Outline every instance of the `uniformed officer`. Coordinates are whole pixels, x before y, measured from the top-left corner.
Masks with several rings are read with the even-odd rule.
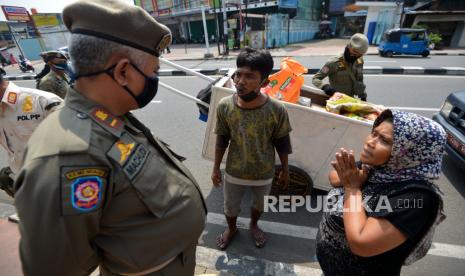
[[[189,171],[164,144],[159,141],[130,111],[148,105],[157,92],[158,84],[159,54],[171,42],[171,33],[167,27],[159,23],[144,10],[117,0],[84,0],[72,3],[63,10],[63,21],[71,33],[69,48],[76,79],[74,86],[68,91],[63,107],[49,117],[37,128],[28,145],[24,165],[15,183],[15,202],[20,220],[20,253],[24,275],[88,275],[99,266],[101,275],[194,275],[196,246],[205,224],[206,208],[198,185]]]
[[[366,101],[367,97],[365,90],[365,85],[363,82],[363,66],[364,62],[362,56],[367,52],[369,44],[365,35],[358,33],[352,36],[342,55],[330,58],[322,68],[313,76],[312,83],[318,88],[322,89],[327,94],[331,96],[336,92],[341,92],[353,97],[354,95],[358,96],[361,100]],[[324,84],[322,80],[329,76],[329,84]]]
[[[54,94],[33,89],[20,87],[11,82],[4,80],[2,75],[0,75],[0,144],[8,154],[8,162],[9,166],[0,170],[0,188],[4,190],[10,196],[14,197],[13,184],[14,180],[20,168],[27,142],[35,129],[51,112],[55,110],[62,100]]]
[[[43,59],[46,64],[50,66],[50,70],[47,75],[40,79],[38,79],[38,89],[50,92],[55,94],[64,99],[69,86],[70,79],[68,75],[66,74],[68,69],[68,61],[64,53],[62,53],[59,51],[50,51],[43,54]]]

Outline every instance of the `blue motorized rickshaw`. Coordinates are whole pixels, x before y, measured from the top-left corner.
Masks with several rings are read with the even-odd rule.
[[[385,57],[391,57],[396,54],[419,55],[426,57],[431,53],[428,47],[429,43],[428,37],[425,29],[392,29],[385,32],[381,41],[378,47],[379,55]]]

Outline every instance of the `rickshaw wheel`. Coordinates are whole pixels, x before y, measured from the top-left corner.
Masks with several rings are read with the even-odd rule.
[[[423,58],[424,57],[428,57],[430,53],[428,52],[430,51],[425,51],[421,54]]]
[[[393,52],[391,51],[386,51],[385,54],[386,57],[392,57],[393,56]]]
[[[313,188],[313,182],[310,176],[303,170],[295,166],[289,165],[289,185],[287,190],[282,190],[280,185],[278,182],[278,176],[281,170],[281,165],[275,165],[275,175],[272,184],[270,195],[276,196],[281,195],[296,195],[305,196],[310,194]]]

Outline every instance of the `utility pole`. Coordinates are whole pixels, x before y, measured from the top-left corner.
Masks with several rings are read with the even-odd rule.
[[[213,1],[213,5],[215,16],[216,26],[217,42],[218,52],[218,56],[220,56],[221,55],[220,50],[220,35],[219,24],[218,20],[219,20],[218,14],[216,10],[216,2],[215,0]]]
[[[224,54],[227,55],[229,54],[228,40],[228,36],[227,17],[225,1],[227,0],[220,0],[222,1],[223,17],[223,36],[224,50]]]
[[[201,7],[203,23],[204,31],[205,42],[206,48],[206,53],[204,54],[204,58],[209,58],[213,57],[213,54],[210,53],[208,37],[208,33],[206,21],[205,11],[205,7],[203,4]]]

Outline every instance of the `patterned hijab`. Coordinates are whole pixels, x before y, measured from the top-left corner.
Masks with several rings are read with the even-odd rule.
[[[410,180],[425,180],[430,181],[439,178],[446,139],[446,135],[444,129],[438,124],[430,119],[411,113],[387,109],[383,112],[374,123],[373,128],[377,127],[385,118],[392,114],[393,124],[393,143],[391,156],[387,163],[381,166],[372,168],[368,181],[372,183],[383,183],[396,182]]]
[[[387,110],[382,112],[374,124],[373,128],[377,127],[386,117],[392,117],[393,125],[393,144],[390,158],[386,164],[371,169],[368,181],[374,184],[366,186],[364,194],[371,194],[375,193],[377,196],[394,192],[398,189],[407,188],[396,185],[391,186],[389,183],[411,180],[421,180],[426,181],[426,186],[437,194],[439,200],[438,209],[433,224],[404,261],[404,265],[409,265],[424,257],[431,247],[436,227],[446,218],[443,208],[442,191],[431,181],[439,178],[446,141],[446,134],[443,128],[435,122],[427,118],[411,113],[393,110]]]

